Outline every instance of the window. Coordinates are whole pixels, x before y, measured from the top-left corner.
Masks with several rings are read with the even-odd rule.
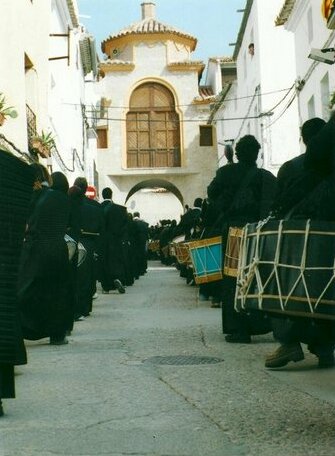
[[[204,125],[199,127],[200,129],[200,146],[206,147],[207,146],[213,146],[213,130],[212,125]]]
[[[108,132],[107,128],[97,128],[97,132],[96,130],[97,136],[97,148],[100,149],[107,149],[108,147]]]
[[[180,148],[180,135],[179,116],[175,109],[175,104],[173,94],[163,85],[156,83],[144,83],[135,89],[132,94],[130,100],[130,108],[127,114],[127,168],[134,168],[181,167]]]

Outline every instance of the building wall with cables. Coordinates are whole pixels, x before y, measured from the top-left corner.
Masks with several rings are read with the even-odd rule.
[[[226,94],[221,104],[215,115],[215,123],[222,123],[218,130],[225,133],[217,140],[222,144],[232,140],[236,143],[238,139],[246,134],[252,134],[257,138],[262,147],[258,164],[276,174],[281,164],[299,152],[299,120],[297,103],[295,99],[295,80],[296,76],[294,48],[294,39],[281,28],[276,28],[274,23],[275,17],[282,4],[282,0],[254,0],[249,10],[244,11],[247,18],[242,18],[243,30],[239,34],[235,54],[237,69],[237,79]]]
[[[327,22],[322,16],[320,8],[320,2],[308,0],[300,1],[296,2],[294,7],[284,26],[287,32],[294,36],[296,53],[297,85],[297,94],[300,116],[300,124],[312,117],[316,116],[328,120],[335,100],[332,96],[335,91],[335,77],[334,66],[308,58],[312,48],[320,49],[330,48],[334,47],[335,39],[335,35],[334,31],[327,28]]]
[[[77,176],[85,176],[92,186],[94,182],[94,161],[96,157],[96,147],[92,149],[92,143],[87,134],[89,124],[86,113],[89,106],[95,106],[98,100],[91,89],[94,82],[94,77],[92,73],[85,76],[83,61],[80,51],[80,43],[85,33],[80,26],[74,27],[65,1],[52,0],[51,28],[53,36],[49,38],[51,55],[55,60],[50,61],[50,70],[48,100],[49,127],[55,139],[56,147],[52,152],[49,162],[54,170],[65,172],[71,184]]]

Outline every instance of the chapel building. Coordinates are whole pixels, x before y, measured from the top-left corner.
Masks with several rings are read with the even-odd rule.
[[[101,109],[97,126],[98,144],[97,169],[100,189],[107,186],[112,188],[116,202],[124,204],[136,191],[145,188],[163,187],[172,192],[182,204],[191,204],[196,197],[205,197],[207,186],[215,174],[217,167],[217,148],[214,127],[208,124],[211,103],[214,99],[213,94],[205,87],[200,87],[200,80],[205,66],[202,61],[192,61],[191,56],[197,45],[196,38],[171,26],[159,22],[155,17],[155,3],[145,2],[141,5],[142,19],[102,41],[102,50],[107,57],[100,65],[101,79],[100,83]]]

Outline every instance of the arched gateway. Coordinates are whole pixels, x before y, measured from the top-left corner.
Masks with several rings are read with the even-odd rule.
[[[161,179],[149,179],[141,182],[135,185],[129,192],[126,198],[125,202],[126,204],[129,199],[129,198],[137,192],[142,189],[146,189],[163,188],[170,192],[177,197],[183,207],[184,201],[183,197],[181,193],[176,186],[169,182],[165,180]]]

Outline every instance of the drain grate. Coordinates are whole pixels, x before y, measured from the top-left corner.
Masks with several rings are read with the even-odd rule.
[[[178,355],[174,356],[157,356],[151,357],[143,361],[143,363],[153,364],[158,365],[192,365],[211,364],[215,364],[223,362],[224,360],[219,358],[211,357],[199,356],[195,356]]]

